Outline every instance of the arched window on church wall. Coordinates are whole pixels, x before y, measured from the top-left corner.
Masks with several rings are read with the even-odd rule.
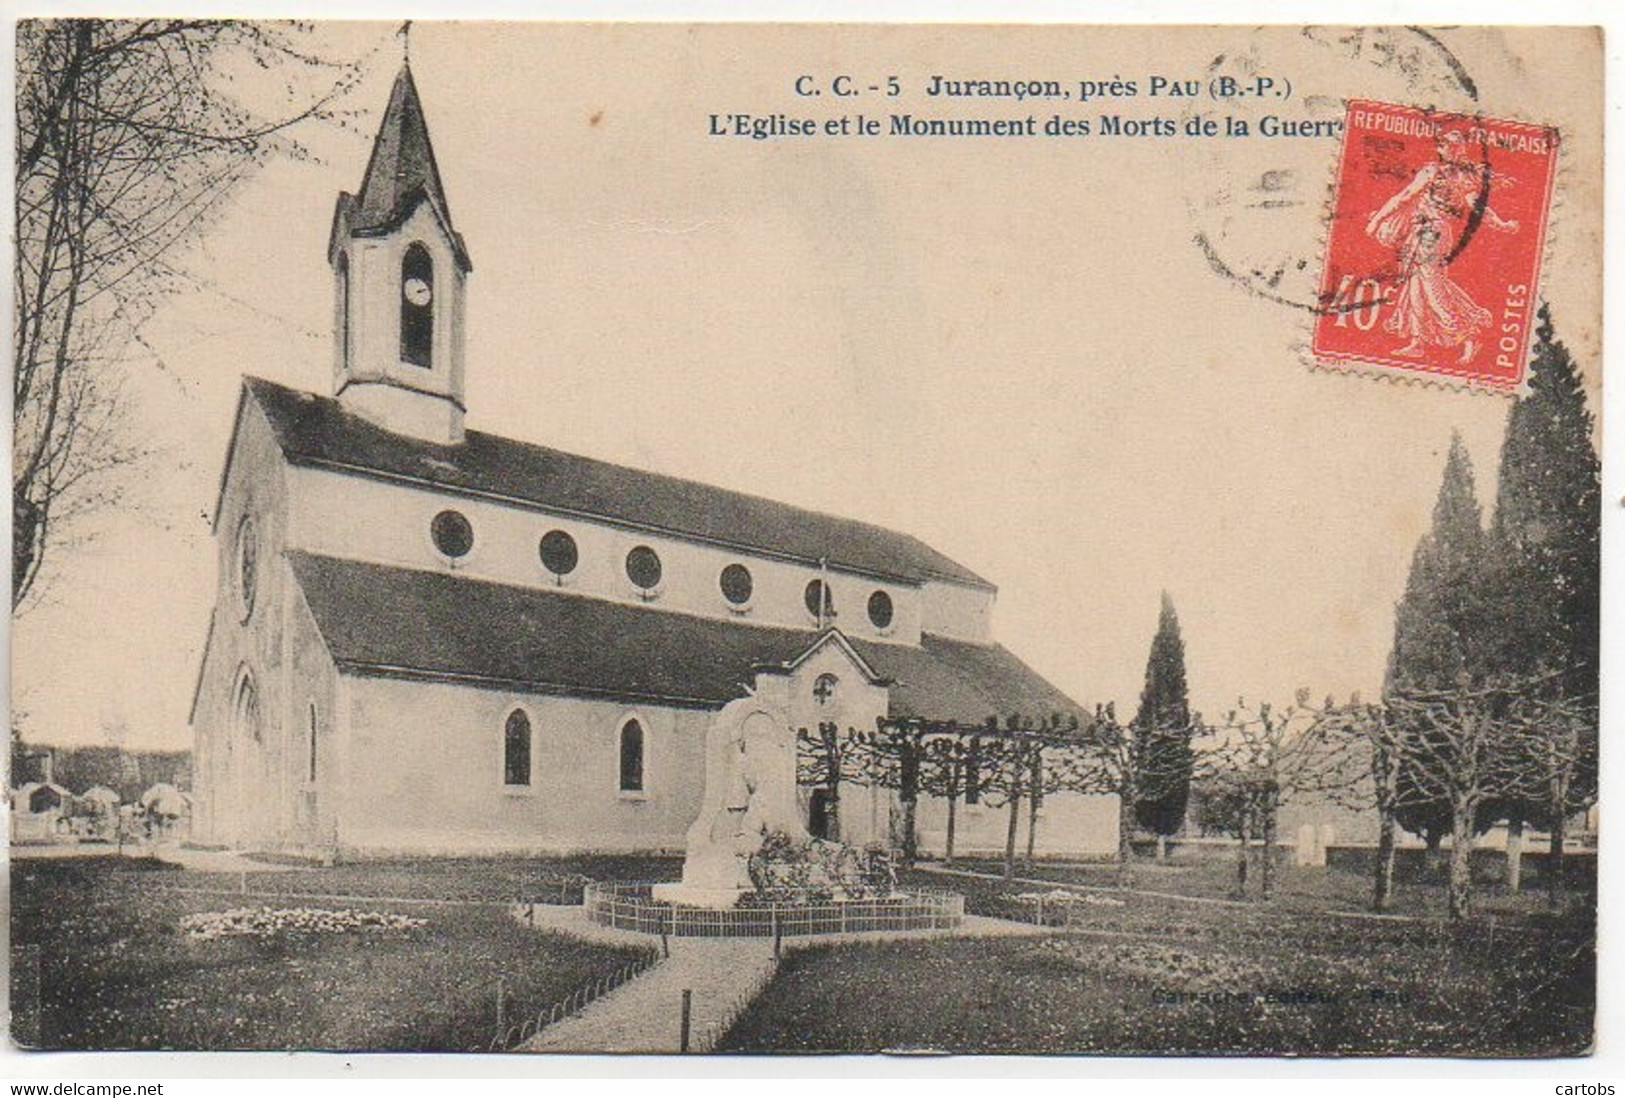
[[[251,674],[245,669],[240,673],[234,701],[233,739],[251,740],[256,743],[260,743],[262,736],[257,689]]]
[[[318,722],[316,704],[312,701],[308,706],[307,782],[313,785],[316,783],[318,774]]]
[[[517,709],[508,714],[504,728],[504,746],[503,763],[504,785],[512,787],[527,787],[531,784],[532,764],[532,730],[529,717],[523,710]]]
[[[639,720],[630,719],[621,726],[619,742],[619,790],[626,793],[643,792],[645,788],[644,764],[645,746],[644,730]]]

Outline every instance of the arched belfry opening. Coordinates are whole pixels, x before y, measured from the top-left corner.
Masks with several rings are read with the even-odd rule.
[[[434,315],[434,264],[428,250],[420,243],[415,242],[407,248],[402,261],[401,281],[400,357],[402,361],[424,368],[433,369]]]
[[[348,254],[340,250],[335,265],[336,309],[336,327],[335,336],[341,373],[350,370],[352,358],[350,339],[352,304]]]

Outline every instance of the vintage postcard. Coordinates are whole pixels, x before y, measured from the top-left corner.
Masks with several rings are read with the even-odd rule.
[[[17,24],[9,1020],[19,1050],[340,1050],[344,1052],[1577,1057],[1593,1052],[1596,987],[1604,34],[1592,27],[1182,26],[193,21],[128,17]]]

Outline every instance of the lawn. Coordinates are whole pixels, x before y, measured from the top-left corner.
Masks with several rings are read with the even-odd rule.
[[[1456,928],[1437,922],[1341,918],[1256,907],[1233,907],[1128,895],[1077,908],[1070,929],[1040,936],[814,946],[788,954],[775,979],[721,1045],[723,1051],[869,1052],[916,1049],[1017,1053],[1394,1055],[1398,1054],[1543,1056],[1582,1053],[1590,1043],[1595,988],[1594,925],[1583,910]],[[1023,909],[1010,898],[1024,886],[962,881],[971,912],[1018,914]],[[919,874],[922,882],[946,884],[940,875]]]
[[[195,940],[184,933],[179,921],[190,914],[260,906],[268,901],[175,891],[173,884],[195,885],[194,875],[151,861],[108,857],[12,863],[11,955],[16,1039],[27,1046],[54,1049],[282,1049],[485,1051],[495,1030],[496,980],[504,977],[509,1021],[542,1008],[637,958],[638,952],[530,930],[510,918],[501,906],[272,901],[271,905],[396,913],[426,920],[426,925],[402,931],[301,934]]]
[[[1272,907],[1296,912],[1357,911],[1369,910],[1373,882],[1367,872],[1283,865],[1277,869]],[[1163,862],[1139,859],[1133,867],[1135,889],[1210,899],[1236,899],[1236,864],[1232,855],[1216,856],[1209,851],[1202,857],[1178,856]],[[1502,882],[1484,873],[1475,884],[1474,903],[1482,913],[1515,918],[1545,911],[1548,898],[1538,878],[1527,883],[1520,894],[1510,894]],[[1027,866],[1017,864],[1017,877],[1106,888],[1114,888],[1118,872],[1113,862],[1052,861],[1040,859]],[[1446,909],[1443,867],[1429,876],[1410,875],[1395,882],[1392,913],[1439,918]],[[1590,907],[1595,904],[1595,859],[1572,859],[1568,879],[1567,901]],[[952,868],[1002,876],[1002,861],[960,859]],[[964,879],[943,874],[922,882],[966,891]],[[1256,859],[1248,898],[1257,900]]]
[[[1355,918],[1325,912],[1359,907],[1366,881],[1356,873],[1287,869],[1278,904],[1220,905],[1135,893],[1091,892],[1095,902],[1074,907],[1068,927],[1042,936],[808,946],[788,953],[777,977],[722,1043],[723,1051],[872,1052],[895,1048],[1001,1052],[1551,1055],[1579,1053],[1589,1045],[1594,994],[1594,929],[1586,902],[1554,915],[1530,898],[1485,896],[1496,917],[1460,929],[1436,920]],[[527,929],[508,917],[503,905],[516,898],[570,900],[582,878],[673,878],[677,860],[651,857],[511,858],[378,861],[236,875],[202,874],[142,859],[106,857],[14,862],[12,869],[12,987],[18,1041],[41,1048],[485,1050],[495,1029],[495,981],[503,976],[510,1024],[638,957],[636,953]],[[427,924],[402,930],[194,939],[181,928],[187,915],[263,905],[406,914]],[[1015,898],[1035,887],[915,870],[902,880],[962,890],[970,912],[1023,919],[1034,910]],[[1147,888],[1222,893],[1222,864],[1151,865],[1138,882]],[[1102,883],[1100,867],[1039,863],[1033,876]],[[1400,893],[1436,912],[1428,885],[1407,885]]]
[[[681,857],[646,855],[578,855],[551,857],[513,856],[363,860],[324,867],[301,864],[274,867],[268,863],[265,871],[240,874],[187,874],[191,887],[217,887],[292,894],[508,902],[514,901],[580,903],[582,879],[644,881],[676,880],[681,874]]]

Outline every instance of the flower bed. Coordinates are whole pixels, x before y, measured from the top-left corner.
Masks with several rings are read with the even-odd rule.
[[[387,912],[301,908],[276,909],[263,907],[191,914],[180,919],[180,928],[191,938],[197,940],[213,940],[230,937],[270,937],[280,934],[337,934],[357,932],[403,932],[426,926],[428,920]]]
[[[1017,902],[1027,904],[1036,904],[1060,906],[1077,904],[1090,906],[1121,907],[1125,906],[1125,900],[1099,894],[1077,893],[1059,889],[1047,892],[1030,892],[1018,894],[1012,898]]]
[[[1010,897],[1013,902],[1022,905],[1028,910],[1029,918],[1040,925],[1066,926],[1070,924],[1072,911],[1075,907],[1105,907],[1120,908],[1125,906],[1125,901],[1119,898],[1093,893],[1079,893],[1061,889],[1045,892],[1025,892]]]

